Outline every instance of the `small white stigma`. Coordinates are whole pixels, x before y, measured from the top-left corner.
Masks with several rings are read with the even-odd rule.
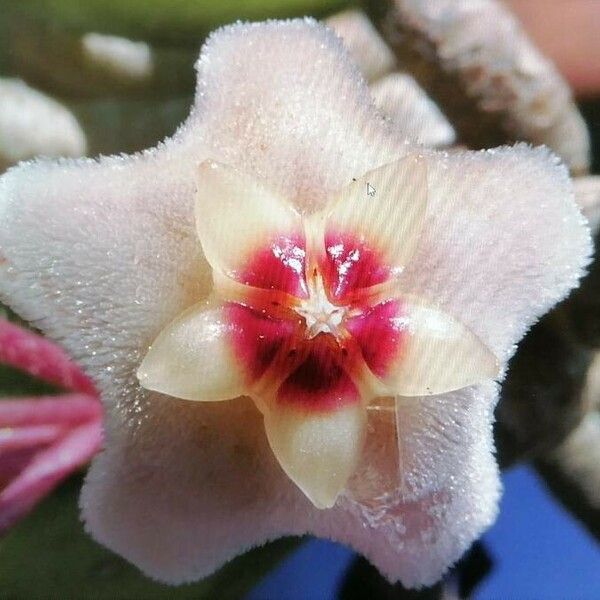
[[[342,338],[340,328],[348,310],[344,307],[335,305],[329,301],[320,275],[317,272],[309,282],[308,298],[295,308],[296,312],[305,319],[306,325],[306,334],[309,340],[315,337],[320,333],[326,333],[334,335],[338,339]]]

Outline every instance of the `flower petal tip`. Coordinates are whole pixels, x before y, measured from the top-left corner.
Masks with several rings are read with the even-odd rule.
[[[141,386],[149,390],[188,400],[212,401],[227,400],[241,395],[244,389],[242,376],[231,350],[227,333],[229,325],[221,307],[208,307],[204,302],[187,310],[164,329],[149,348],[137,372],[137,376]]]
[[[269,443],[282,468],[318,510],[332,508],[356,467],[363,447],[366,423],[366,412],[360,404],[346,408],[320,414],[312,414],[287,408],[277,408],[265,414],[265,427]]]

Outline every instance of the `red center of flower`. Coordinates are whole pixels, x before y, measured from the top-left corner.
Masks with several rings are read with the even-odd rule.
[[[391,272],[374,249],[348,235],[329,232],[325,237],[325,247],[314,260],[307,259],[305,239],[302,235],[278,237],[255,253],[237,276],[239,281],[253,288],[244,302],[227,302],[226,313],[231,325],[233,347],[247,374],[250,387],[270,389],[276,402],[291,403],[313,410],[328,410],[360,401],[359,387],[367,367],[376,376],[383,377],[401,348],[404,334],[402,324],[402,304],[398,299],[369,303],[368,288],[386,281]]]

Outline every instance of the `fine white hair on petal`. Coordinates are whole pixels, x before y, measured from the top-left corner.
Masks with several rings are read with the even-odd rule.
[[[332,189],[338,189],[369,169],[402,157],[408,150],[397,140],[402,139],[384,119],[373,111],[373,102],[368,88],[339,38],[330,30],[311,19],[230,26],[219,30],[207,40],[197,64],[199,79],[194,115],[180,133],[191,146],[195,141],[194,132],[201,128],[212,159],[232,166],[260,180],[287,197],[302,211],[322,207]]]
[[[179,401],[140,389],[135,373],[150,342],[168,322],[210,292],[210,272],[195,234],[193,206],[196,166],[208,158],[233,166],[274,187],[305,209],[320,207],[330,194],[366,172],[404,156],[410,149],[375,109],[368,89],[336,35],[311,20],[231,26],[211,36],[199,62],[200,81],[195,111],[173,139],[142,155],[81,161],[33,162],[11,170],[0,179],[0,297],[69,350],[100,386],[107,411],[107,448],[92,465],[82,497],[83,516],[92,535],[155,577],[174,583],[198,579],[249,547],[285,534],[311,532],[350,544],[365,555],[392,580],[417,585],[434,582],[494,517],[498,486],[489,430],[496,396],[490,385],[427,401],[418,397],[402,425],[404,470],[399,521],[373,529],[358,503],[318,512],[281,470],[268,446],[260,414],[247,398],[211,405]],[[519,146],[480,153],[423,153],[427,161],[429,203],[423,234],[402,279],[406,291],[425,297],[468,325],[503,360],[530,324],[578,282],[590,252],[589,234],[575,205],[567,172],[547,150]],[[401,544],[388,530],[404,526],[408,533]]]
[[[456,133],[452,126],[437,106],[427,95],[411,75],[400,73],[394,73],[383,78],[371,85],[371,92],[374,98],[376,106],[396,123],[400,132],[411,142],[430,147],[448,146],[454,143],[456,139]]]
[[[385,75],[394,69],[396,61],[394,55],[366,15],[360,10],[351,9],[336,14],[328,18],[325,22],[328,27],[332,28],[343,41],[351,56],[358,66],[365,79],[370,82],[374,81]]]
[[[247,399],[203,406],[174,402],[163,396],[153,395],[153,410],[134,439],[117,431],[104,453],[94,461],[81,500],[87,527],[95,537],[139,566],[145,573],[171,583],[189,582],[208,574],[241,551],[283,535],[309,533],[348,544],[371,560],[389,579],[411,587],[434,583],[445,571],[495,519],[500,486],[497,466],[493,457],[492,412],[497,396],[496,386],[490,384],[430,399],[422,419],[418,409],[402,413],[406,418],[401,430],[412,456],[406,470],[415,473],[416,480],[371,505],[347,495],[330,511],[317,510],[282,472],[266,442],[259,413]],[[365,462],[371,474],[394,469],[395,434],[379,428],[372,433]],[[149,431],[154,431],[153,444],[146,440]],[[433,469],[433,473],[417,473],[420,468]],[[155,468],[166,461],[171,468]],[[442,409],[436,412],[436,402],[441,402]],[[429,427],[434,422],[433,439]]]
[[[596,234],[600,226],[600,176],[590,176],[578,177],[574,179],[575,196],[577,204],[581,208],[582,212],[588,220],[592,234]]]
[[[40,155],[57,157],[62,156],[82,156],[86,151],[86,137],[74,115],[63,105],[29,86],[19,79],[0,79],[0,169],[5,166]]]
[[[299,516],[330,511],[318,511],[280,468],[268,444],[260,414],[249,398],[209,404],[179,402],[158,394],[151,394],[152,409],[141,423],[137,435],[132,436],[121,429],[115,430],[105,451],[94,460],[82,492],[81,504],[87,530],[99,541],[130,560],[150,576],[172,584],[193,581],[210,574],[228,560],[247,549],[288,533]]]
[[[554,154],[544,147],[533,149],[523,143],[513,146],[478,152],[427,153],[429,215],[424,224],[419,248],[402,276],[402,289],[432,301],[472,329],[501,360],[506,360],[514,350],[514,346],[536,320],[577,286],[591,257],[592,245],[587,223],[574,201],[573,187],[567,171]]]
[[[21,315],[68,349],[100,386],[105,404],[110,408],[119,407],[114,416],[120,424],[143,418],[142,398],[134,373],[151,341],[166,324],[210,291],[210,271],[201,254],[193,224],[194,164],[172,144],[168,151],[164,146],[143,155],[92,160],[36,161],[11,169],[0,180],[0,298]]]
[[[403,398],[398,400],[396,413],[387,411],[373,411],[380,423],[370,431],[363,461],[363,473],[357,473],[344,504],[354,514],[358,515],[372,535],[372,546],[364,546],[365,533],[357,534],[352,530],[343,532],[345,541],[364,554],[392,581],[400,580],[405,587],[418,587],[435,583],[449,567],[461,557],[471,544],[496,518],[501,487],[498,470],[493,454],[493,412],[498,396],[498,386],[490,382],[445,394],[423,398]],[[397,437],[392,423],[382,428],[381,420],[396,419]],[[378,494],[368,491],[368,485],[376,485]],[[394,453],[398,439],[400,452]],[[339,540],[340,531],[331,534]],[[397,480],[398,471],[401,475],[400,486]]]

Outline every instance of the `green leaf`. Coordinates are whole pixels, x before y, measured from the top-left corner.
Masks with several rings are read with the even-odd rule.
[[[291,538],[283,539],[250,552],[232,561],[214,575],[196,584],[174,587],[159,584],[145,577],[133,566],[97,544],[85,534],[78,516],[77,499],[82,477],[77,477],[70,480],[44,502],[27,518],[0,541],[0,588],[2,598],[33,598],[37,600],[81,598],[120,600],[142,598],[146,600],[165,598],[170,600],[189,599],[200,600],[217,598],[227,600],[242,598],[256,583],[288,553],[297,546],[299,540]]]
[[[8,366],[0,364],[0,401],[5,398],[14,398],[18,396],[30,396],[49,395],[58,393],[59,391],[56,387],[34,378],[26,373]]]
[[[307,15],[320,17],[349,5],[350,0],[134,0],[37,0],[0,0],[0,13],[4,17],[10,13],[34,15],[59,27],[85,32],[92,31],[163,43],[187,43],[196,44],[209,32],[219,26],[238,20],[261,20],[269,18],[284,18]]]

